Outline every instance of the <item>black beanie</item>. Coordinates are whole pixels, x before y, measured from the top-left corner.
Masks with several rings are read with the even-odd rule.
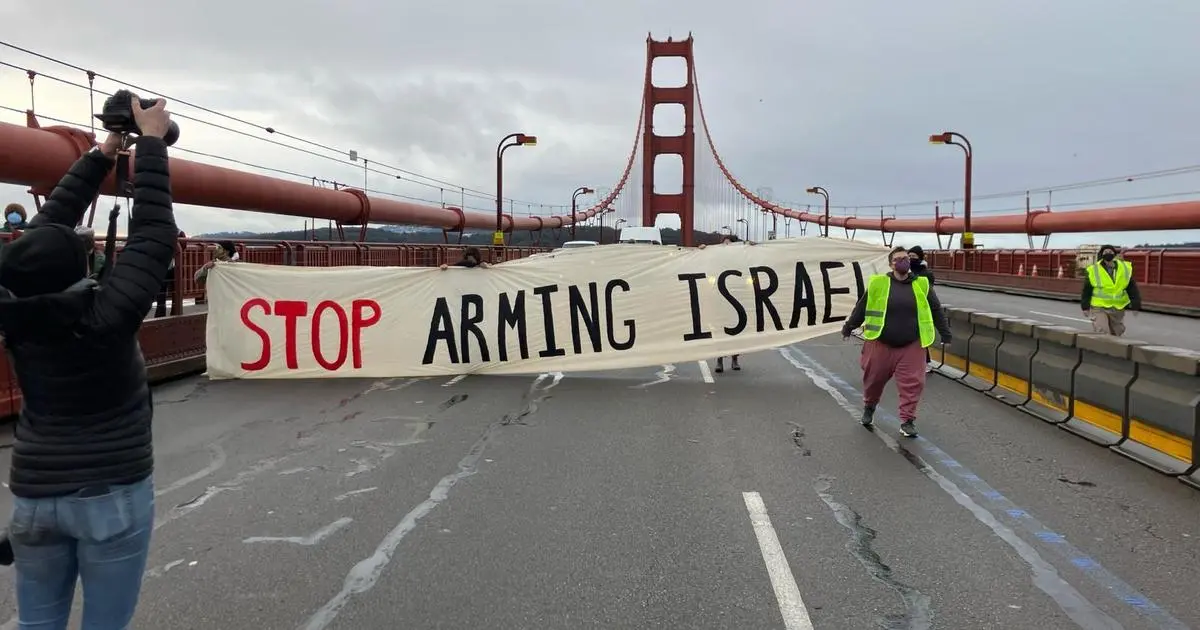
[[[920,245],[909,248],[908,252],[916,255],[918,260],[925,260],[925,255],[922,247]]]
[[[88,269],[88,255],[81,240],[72,227],[56,224],[45,224],[24,231],[10,243],[0,248],[0,284],[18,297],[25,297],[60,292],[86,276]]]

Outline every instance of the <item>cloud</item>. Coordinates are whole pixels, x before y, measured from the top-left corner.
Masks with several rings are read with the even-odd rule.
[[[931,215],[932,205],[891,209],[893,203],[961,197],[961,153],[925,143],[926,136],[949,127],[968,134],[976,148],[975,193],[1021,190],[1190,164],[1200,136],[1191,108],[1200,90],[1200,72],[1193,68],[1200,44],[1190,31],[1200,19],[1197,3],[1097,3],[1087,0],[1025,1],[985,4],[935,0],[908,4],[876,0],[821,4],[760,0],[731,4],[714,0],[580,2],[556,0],[394,4],[323,0],[275,4],[225,0],[156,6],[116,0],[103,7],[108,14],[141,16],[142,26],[120,37],[104,37],[95,20],[96,5],[78,0],[0,2],[0,23],[30,25],[11,34],[13,43],[343,152],[353,149],[370,161],[365,183],[382,192],[487,211],[493,207],[495,142],[511,131],[537,134],[540,145],[506,152],[505,189],[515,214],[566,212],[574,188],[614,186],[631,150],[641,97],[646,35],[696,36],[697,70],[714,140],[724,160],[748,188],[770,187],[775,200],[816,203],[804,188],[824,185],[836,206],[857,207],[861,214]],[[251,137],[184,119],[180,148],[239,159],[246,171],[258,166],[361,186],[363,167],[333,152],[174,102],[173,111],[230,127]],[[1052,206],[1200,191],[1200,175],[1194,174],[1054,193]],[[181,206],[179,219],[187,232],[295,227],[303,220]],[[37,109],[47,115],[86,122],[90,110],[85,91],[37,80]],[[697,166],[698,207],[710,209],[706,224],[735,220],[736,208],[717,183],[714,166],[702,153]],[[1061,235],[1051,243],[1066,246],[1082,242],[1199,239],[1200,233],[1164,235]],[[0,105],[23,108],[29,104],[24,74],[1,69]],[[80,82],[84,74],[5,50],[2,60]],[[975,201],[979,214],[1025,207],[1023,197]],[[654,69],[658,83],[679,83],[684,73],[668,59]],[[634,215],[641,190],[622,196],[617,215]],[[419,184],[390,165],[448,182]],[[987,244],[1024,245],[1024,237],[986,236]],[[326,157],[271,145],[255,138],[271,138]],[[180,152],[180,157],[229,166],[221,160]],[[679,171],[659,167],[660,185]],[[655,125],[682,124],[667,113]],[[23,195],[14,187],[0,187],[4,197]],[[17,121],[20,116],[0,111],[0,120]],[[1048,203],[1043,193],[1030,202],[1036,207]],[[909,239],[933,245],[931,234]]]

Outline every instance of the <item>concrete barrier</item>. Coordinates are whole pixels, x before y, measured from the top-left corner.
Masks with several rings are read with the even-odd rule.
[[[985,393],[991,392],[997,385],[997,373],[996,368],[998,350],[1003,340],[1003,333],[1000,329],[1000,322],[1011,316],[996,313],[974,312],[969,317],[972,333],[968,341],[968,360],[967,373],[963,378],[963,383],[975,390]]]
[[[1073,414],[1074,374],[1080,365],[1080,353],[1076,345],[1076,338],[1080,331],[1064,326],[1038,324],[1032,327],[1033,337],[1037,344],[1037,350],[1031,361],[1030,372],[1030,399],[1018,408],[1048,423],[1056,424],[1064,422]]]
[[[1003,338],[997,349],[995,369],[996,375],[996,387],[989,393],[995,398],[1010,405],[1018,407],[1030,402],[1032,394],[1032,370],[1033,360],[1038,348],[1038,342],[1033,333],[1034,326],[1042,323],[1035,320],[1015,318],[1011,319],[1006,318],[999,321],[999,325]]]
[[[955,380],[960,380],[966,377],[968,372],[970,340],[974,332],[974,328],[970,321],[971,314],[977,311],[975,309],[944,306],[947,318],[953,334],[951,343],[937,347],[931,348],[931,358],[935,358],[936,371],[946,377]]]
[[[1076,345],[1080,352],[1081,363],[1075,373],[1071,416],[1061,427],[1097,444],[1108,447],[1117,445],[1127,439],[1129,419],[1128,408],[1129,391],[1137,376],[1137,366],[1131,359],[1132,347],[1148,345],[1144,342],[1096,333],[1077,334]]]
[[[1052,424],[1200,489],[1200,352],[1150,345],[1144,342],[1083,331],[1074,328],[973,310],[945,307],[955,334],[952,344],[931,347],[934,371]]]
[[[1196,439],[1200,430],[1200,377],[1200,352],[1160,346],[1134,346],[1131,350],[1131,359],[1136,368],[1137,377],[1129,389],[1126,439],[1112,448],[1118,452],[1164,473],[1178,475],[1194,473],[1200,465],[1200,442]]]

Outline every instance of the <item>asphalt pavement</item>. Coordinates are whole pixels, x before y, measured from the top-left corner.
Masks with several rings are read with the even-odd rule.
[[[930,375],[916,440],[899,438],[890,389],[873,432],[857,424],[857,344],[830,338],[742,357],[743,371],[713,374],[714,361],[605,373],[427,379],[209,382],[198,376],[156,388],[157,524],[136,629],[270,629],[513,628],[923,629],[1200,628],[1195,596],[1200,579],[1200,492],[935,375]],[[2,569],[0,622],[14,613],[10,569]]]
[[[998,292],[982,291],[937,285],[936,292],[942,302],[950,306],[978,309],[987,312],[998,313],[1042,321],[1051,324],[1091,331],[1091,321],[1084,317],[1078,303],[1029,297]],[[1194,350],[1200,350],[1200,318],[1145,312],[1130,312],[1125,317],[1126,337],[1159,345],[1179,347]]]

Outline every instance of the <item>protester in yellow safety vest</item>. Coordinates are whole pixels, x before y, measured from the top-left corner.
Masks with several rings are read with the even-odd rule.
[[[843,337],[849,337],[852,331],[862,325],[865,340],[860,361],[863,372],[863,411],[860,422],[867,427],[872,426],[874,413],[888,380],[895,379],[900,400],[899,411],[902,433],[908,437],[916,437],[916,411],[926,381],[925,360],[926,349],[935,342],[935,334],[940,335],[943,343],[950,343],[952,335],[940,302],[926,277],[913,274],[907,250],[901,246],[892,250],[890,258],[891,273],[871,275],[866,290],[842,328]]]
[[[1125,311],[1128,307],[1135,311],[1141,310],[1141,297],[1136,283],[1133,277],[1133,266],[1129,261],[1115,259],[1118,252],[1117,246],[1103,245],[1099,250],[1099,261],[1086,268],[1081,297],[1081,307],[1084,313],[1092,322],[1094,331],[1098,333],[1122,336],[1125,331],[1124,318]]]

